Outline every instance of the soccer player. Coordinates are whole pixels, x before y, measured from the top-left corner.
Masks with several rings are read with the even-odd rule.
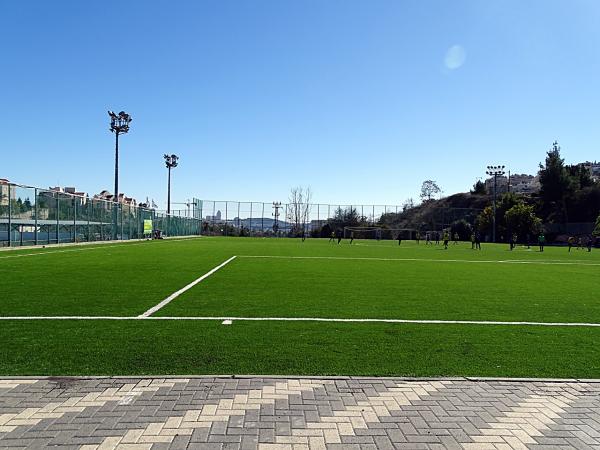
[[[476,231],[475,236],[475,243],[476,249],[481,250],[481,236],[479,232],[480,231]]]
[[[416,244],[419,245],[420,239],[421,236],[419,231],[417,231],[415,235]]]
[[[472,231],[471,236],[472,249],[475,249],[475,232],[473,232]]]
[[[568,239],[568,252],[571,252],[571,250],[575,242],[575,238],[572,236],[571,235]]]
[[[517,234],[512,234],[510,240],[510,249],[511,251],[516,247],[517,243],[517,238],[518,240]]]
[[[453,236],[453,242],[454,240],[453,244],[456,245],[458,244],[459,239],[459,235],[456,231]]]
[[[341,229],[338,229],[337,232],[337,242],[339,245],[341,241],[343,236],[343,233]]]
[[[590,252],[591,252],[592,247],[593,243],[593,238],[591,234],[587,239],[587,251]]]
[[[426,245],[431,244],[432,244],[431,239],[431,237],[430,232],[426,232]]]
[[[402,237],[400,231],[397,236],[398,244],[399,245],[401,245]]]
[[[583,248],[583,242],[581,237],[579,237],[577,241],[577,249],[579,250]]]
[[[440,241],[440,233],[436,231],[435,234],[436,245],[439,245]]]
[[[443,243],[444,247],[447,251],[450,236],[449,238],[449,233],[448,231],[444,231],[443,238]]]
[[[350,243],[351,245],[354,239],[354,233],[352,230],[350,238]]]
[[[544,248],[546,240],[545,236],[542,231],[539,235],[538,237],[539,251],[542,252],[544,251]]]

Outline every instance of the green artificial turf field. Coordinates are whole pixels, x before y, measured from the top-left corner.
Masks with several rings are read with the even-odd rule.
[[[597,295],[600,253],[547,247],[545,252],[519,247],[511,252],[506,245],[484,244],[482,251],[473,251],[469,242],[444,247],[393,241],[343,241],[340,245],[323,240],[231,238],[204,238],[13,250],[0,253],[0,375],[257,374],[451,376],[506,376],[600,378],[600,326],[600,300]],[[233,318],[233,325],[222,325],[224,318]]]

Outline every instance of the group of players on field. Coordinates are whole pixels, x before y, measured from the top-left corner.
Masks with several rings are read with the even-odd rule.
[[[425,245],[439,245],[441,235],[444,248],[447,249],[450,241],[450,232],[444,229],[443,233],[435,231],[425,233]],[[575,237],[571,236],[567,241],[569,253],[574,246],[579,250],[584,248],[583,238],[579,237],[576,241]],[[471,243],[472,250],[481,250],[481,234],[477,231],[472,233],[470,237]],[[341,229],[336,232],[332,232],[329,241],[334,243],[337,238],[337,243],[340,244],[343,238],[343,233]],[[540,252],[544,251],[546,240],[544,233],[539,233],[537,240]],[[514,233],[509,240],[509,244],[511,252],[517,246],[518,236]],[[590,234],[586,240],[585,246],[590,253],[594,243],[594,237]],[[459,234],[455,232],[452,237],[454,246],[460,242]],[[421,234],[418,230],[415,235],[415,241],[417,245],[421,242]],[[355,238],[354,232],[350,233],[350,244],[352,244]],[[400,232],[397,236],[398,245],[401,245],[402,239]],[[530,236],[528,235],[526,240],[528,249],[530,247]],[[379,234],[377,240],[381,239]]]

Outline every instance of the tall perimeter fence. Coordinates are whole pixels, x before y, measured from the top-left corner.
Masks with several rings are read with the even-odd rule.
[[[328,237],[330,231],[336,232],[341,229],[348,229],[358,236],[364,235],[351,228],[360,227],[374,227],[381,228],[381,233],[374,230],[366,235],[388,239],[395,239],[398,235],[405,239],[414,239],[418,231],[423,238],[426,232],[441,232],[446,229],[452,229],[458,232],[461,239],[470,239],[470,231],[460,226],[455,226],[458,221],[469,224],[471,229],[475,229],[477,219],[483,210],[479,208],[453,207],[444,206],[421,208],[417,207],[410,214],[403,214],[403,207],[398,205],[326,204],[309,204],[299,205],[281,203],[195,200],[193,202],[181,203],[185,208],[174,212],[180,216],[202,218],[202,235],[223,236],[264,236],[275,237],[298,236],[303,233],[308,237]],[[594,223],[543,223],[543,229],[549,241],[563,242],[569,236],[588,236],[594,228]],[[509,235],[498,232],[497,242],[508,242]],[[492,241],[491,230],[481,235],[484,241]],[[522,241],[527,236],[519,236]]]
[[[197,235],[201,233],[201,219],[177,214],[168,215],[152,209],[67,193],[58,191],[8,183],[0,183],[0,247],[120,240],[140,239],[144,237],[144,221],[151,220],[152,229],[161,231],[163,235],[174,236]]]
[[[405,239],[413,239],[417,232],[439,231],[451,228],[458,220],[474,226],[481,209],[449,207],[427,208],[412,214],[401,214],[404,207],[397,205],[330,204],[310,204],[296,205],[287,203],[196,200],[173,204],[183,208],[172,210],[171,214],[153,209],[62,192],[0,181],[0,247],[30,245],[137,239],[144,237],[144,221],[152,220],[152,230],[159,230],[166,236],[196,235],[278,237],[305,235],[315,237],[325,237],[344,228],[361,227],[378,227],[384,231],[371,234],[387,239],[401,236]],[[578,235],[591,233],[593,223],[560,225],[544,224],[544,230],[553,236],[568,233]]]
[[[457,220],[465,220],[473,225],[481,210],[470,208],[436,208],[425,216],[418,215],[411,220],[396,221],[397,215],[403,211],[403,207],[396,205],[328,204],[306,204],[300,205],[277,203],[200,200],[185,209],[175,211],[178,215],[202,218],[202,234],[224,236],[296,236],[303,232],[308,236],[319,237],[326,223],[334,231],[347,225],[380,227],[406,231],[407,239],[417,231],[441,230],[449,226]]]

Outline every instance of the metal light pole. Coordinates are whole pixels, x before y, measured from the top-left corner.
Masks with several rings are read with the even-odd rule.
[[[117,240],[118,218],[119,185],[118,182],[119,156],[119,135],[127,133],[129,130],[129,125],[132,120],[131,116],[123,111],[120,111],[117,115],[112,111],[108,111],[111,120],[110,125],[110,131],[115,133],[115,166],[114,189],[113,223],[113,239]]]
[[[179,157],[174,154],[170,155],[164,154],[165,163],[168,170],[168,187],[167,210],[167,214],[170,214],[170,206],[171,200],[170,202],[171,186],[171,169],[178,166],[178,161]]]
[[[494,177],[494,184],[493,207],[493,218],[492,216],[493,224],[493,242],[496,243],[496,208],[497,186],[497,176],[503,176],[505,173],[504,168],[506,167],[503,165],[501,166],[487,166],[486,174]]]
[[[279,209],[283,208],[281,202],[274,202],[272,203],[274,211],[273,215],[275,219],[274,218],[273,230],[275,234],[276,235],[277,235],[279,228],[278,222],[280,214]]]

